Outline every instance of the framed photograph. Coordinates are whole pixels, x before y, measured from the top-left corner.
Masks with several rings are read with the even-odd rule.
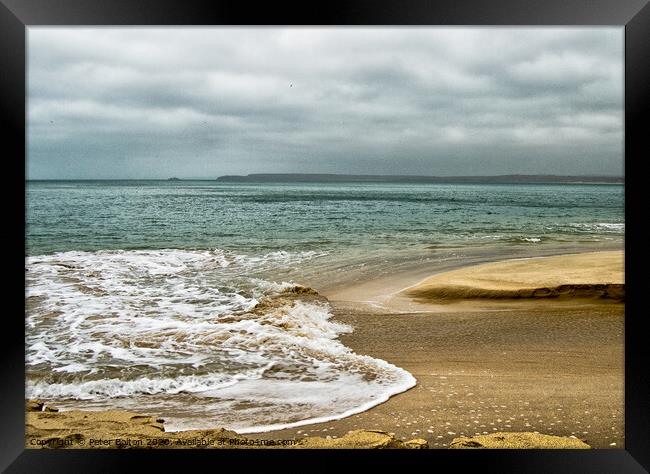
[[[641,326],[645,244],[638,220],[645,133],[640,119],[648,107],[650,8],[645,1],[595,2],[586,9],[581,2],[394,2],[251,9],[231,2],[55,2],[2,0],[3,75],[1,87],[10,161],[18,161],[9,184],[10,228],[25,230],[13,240],[9,268],[25,272],[22,284],[12,275],[9,294],[25,320],[8,313],[14,330],[6,332],[3,468],[10,472],[82,468],[122,469],[147,450],[147,462],[181,466],[198,453],[217,463],[259,461],[347,464],[355,461],[479,468],[488,464],[503,472],[645,472],[648,468],[648,380]]]

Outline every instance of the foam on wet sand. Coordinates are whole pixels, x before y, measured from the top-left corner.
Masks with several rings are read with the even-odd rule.
[[[511,447],[548,447],[529,443],[552,441],[552,447],[581,448],[587,445],[597,448],[624,448],[624,348],[623,339],[624,305],[617,300],[592,296],[589,302],[570,297],[545,300],[542,306],[537,298],[520,298],[514,306],[487,310],[482,306],[442,305],[450,310],[391,311],[387,308],[369,308],[332,299],[334,321],[353,327],[353,331],[340,334],[341,343],[356,353],[383,360],[402,368],[417,379],[417,386],[368,410],[341,419],[245,435],[257,439],[284,439],[303,440],[312,447],[377,447],[372,443],[405,443],[413,439],[422,439],[432,448],[445,448],[459,445],[458,438],[469,440],[470,447],[490,447],[506,438],[514,443]],[[471,267],[426,278],[417,287],[453,281],[495,290],[516,290],[566,284],[623,284],[623,252],[599,252],[578,255],[514,260]],[[43,412],[30,417],[53,420],[56,414]],[[94,424],[74,428],[94,435]],[[180,431],[168,436],[190,436],[191,431]],[[68,429],[80,420],[72,417]],[[502,271],[502,283],[497,271]]]

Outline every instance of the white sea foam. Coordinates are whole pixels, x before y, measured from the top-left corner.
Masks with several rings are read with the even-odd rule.
[[[625,227],[625,223],[573,223],[569,225],[575,229],[582,231],[589,232],[606,232],[619,233],[624,231]]]
[[[279,252],[250,256],[221,251],[166,250],[142,251],[69,252],[27,258],[27,396],[68,401],[62,405],[74,406],[74,400],[90,401],[95,408],[121,407],[130,408],[155,407],[175,428],[223,426],[243,432],[261,431],[346,416],[362,411],[416,384],[410,373],[381,360],[355,354],[336,338],[353,328],[331,320],[331,312],[326,302],[285,300],[264,310],[254,309],[261,298],[269,298],[291,287],[292,283],[270,281],[264,277],[323,254]],[[202,415],[199,423],[191,414],[197,412]],[[192,410],[188,410],[188,399],[192,399]]]

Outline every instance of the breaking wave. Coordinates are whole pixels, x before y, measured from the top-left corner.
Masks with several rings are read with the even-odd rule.
[[[367,409],[416,384],[410,373],[381,360],[356,354],[338,340],[338,336],[353,329],[333,320],[328,302],[313,290],[288,282],[275,282],[264,277],[265,273],[282,274],[282,270],[325,254],[313,252],[275,252],[253,257],[220,250],[167,250],[70,252],[26,258],[27,293],[27,397],[57,400],[62,407],[72,407],[81,399],[97,409],[150,407],[167,419],[171,428],[204,428],[221,426],[243,432],[263,431],[344,417]]]

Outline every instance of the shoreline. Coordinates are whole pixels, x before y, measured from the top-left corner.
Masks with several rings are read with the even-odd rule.
[[[374,291],[386,295],[386,286],[364,282],[356,292],[323,292],[333,307],[335,320],[352,325],[355,331],[340,337],[341,341],[356,353],[379,358],[406,370],[417,379],[416,385],[367,410],[341,419],[317,423],[312,422],[293,428],[253,434],[259,439],[330,437],[335,440],[354,430],[386,430],[388,434],[403,442],[412,438],[424,438],[431,447],[447,447],[459,436],[473,436],[508,431],[535,432],[583,439],[593,447],[620,448],[624,447],[623,416],[623,327],[624,305],[618,302],[569,298],[561,301],[544,302],[548,307],[540,308],[534,300],[483,302],[464,301],[441,305],[413,301],[413,296],[393,293],[378,304],[367,297]],[[594,405],[601,422],[593,421],[585,405]],[[557,385],[546,398],[539,396],[549,384]],[[416,285],[448,273],[453,270],[419,279]],[[499,381],[507,381],[514,389],[505,388]],[[392,279],[393,289],[400,281],[398,276]],[[476,268],[471,263],[459,268]],[[592,350],[599,343],[599,351]]]
[[[318,289],[329,301],[352,307],[363,305],[365,310],[394,312],[459,311],[480,305],[480,300],[493,299],[488,306],[482,305],[487,310],[496,307],[496,300],[510,300],[534,297],[566,297],[555,299],[582,299],[586,301],[607,293],[607,288],[598,287],[599,283],[615,285],[608,288],[614,300],[622,301],[624,297],[623,251],[610,245],[602,249],[585,248],[581,250],[556,248],[546,249],[542,255],[527,253],[508,258],[499,253],[474,256],[437,264],[435,271],[431,271],[431,264],[422,264],[410,271],[331,288]],[[525,263],[571,258],[576,265],[585,265],[592,256],[597,259],[607,255],[607,264],[612,265],[620,264],[615,278],[608,282],[603,275],[576,281],[561,278],[556,282],[549,285],[548,273],[559,273],[557,268],[546,269],[547,280],[528,285],[517,283],[501,288],[484,288],[484,282],[472,281],[474,269],[493,268],[492,282],[513,271],[511,263]],[[438,278],[443,280],[449,276],[464,278],[462,288],[449,288],[450,284],[438,285],[441,290],[441,298],[430,297],[422,286],[427,281],[435,283]],[[471,288],[492,290],[472,294]],[[562,288],[562,285],[583,285],[576,288]],[[533,294],[537,290],[548,294]],[[498,290],[508,290],[500,295]]]
[[[447,448],[456,437],[483,435],[495,432],[533,432],[578,438],[597,448],[624,448],[624,356],[623,335],[624,305],[619,303],[593,304],[587,306],[562,304],[558,309],[543,309],[519,302],[519,309],[456,311],[452,312],[386,313],[352,311],[344,307],[336,307],[336,320],[355,325],[355,332],[341,337],[343,343],[355,351],[388,361],[410,372],[417,380],[416,386],[361,414],[335,421],[255,436],[270,437],[342,436],[349,430],[366,428],[386,430],[401,439],[422,435],[432,448]]]

